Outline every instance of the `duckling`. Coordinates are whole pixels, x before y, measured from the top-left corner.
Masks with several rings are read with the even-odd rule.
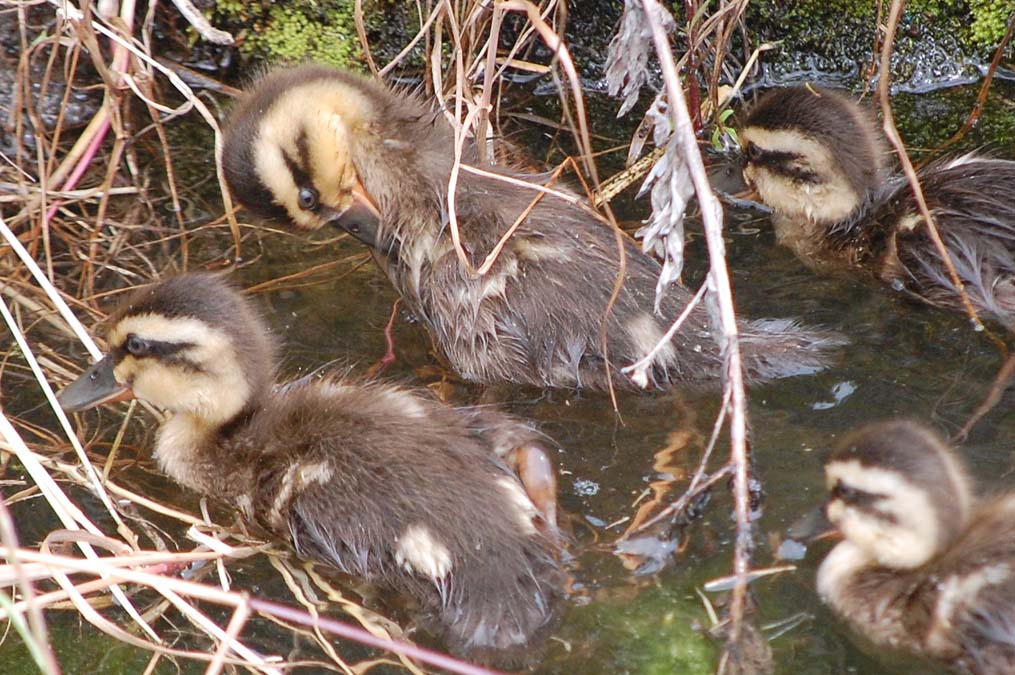
[[[744,178],[774,212],[773,221],[777,240],[814,269],[852,271],[888,286],[914,300],[964,313],[960,295],[938,254],[905,176],[890,175],[883,139],[873,117],[847,96],[827,89],[799,86],[775,90],[762,97],[747,115],[738,133],[744,157]],[[969,155],[929,164],[917,173],[927,202],[942,239],[966,291],[977,312],[997,320],[1012,330],[1015,324],[1015,162]]]
[[[1015,673],[1015,492],[979,499],[974,496],[969,477],[958,459],[932,432],[910,421],[889,421],[870,425],[844,438],[826,464],[826,482],[830,493],[823,512],[844,538],[827,556],[818,570],[817,589],[824,601],[857,631],[875,643],[934,659],[957,671],[986,675]]]
[[[196,273],[169,278],[137,290],[109,319],[108,354],[58,395],[66,411],[80,411],[110,400],[138,397],[170,412],[158,432],[153,455],[162,471],[189,489],[234,504],[245,520],[288,543],[300,555],[411,596],[420,607],[424,625],[444,639],[453,652],[484,660],[512,662],[530,641],[549,632],[564,594],[565,575],[560,565],[560,535],[551,516],[544,518],[502,457],[521,448],[539,446],[539,435],[520,421],[488,408],[453,409],[397,386],[339,378],[307,379],[273,388],[273,344],[265,324],[245,298],[218,276]]]
[[[618,371],[646,355],[693,296],[684,286],[671,285],[658,314],[652,310],[660,265],[624,237],[626,265],[623,286],[604,320],[620,266],[614,231],[581,199],[556,185],[552,194],[538,191],[548,181],[545,175],[515,173],[505,168],[481,163],[476,149],[467,143],[453,201],[463,248],[473,268],[478,268],[505,232],[520,218],[521,223],[486,275],[469,274],[456,255],[449,226],[448,187],[454,161],[454,132],[441,110],[414,97],[351,74],[314,64],[268,73],[234,111],[225,132],[224,165],[227,184],[239,202],[258,215],[309,231],[336,225],[366,244],[412,313],[425,325],[435,346],[464,379],[482,383],[509,382],[546,387],[602,389],[608,387],[607,363],[615,386],[632,389],[637,385]],[[739,328],[747,374],[756,381],[814,372],[826,366],[829,351],[843,343],[834,333],[802,329],[791,321],[741,321]],[[659,389],[680,383],[718,380],[722,371],[721,352],[710,333],[707,310],[700,304],[652,364],[649,384]]]

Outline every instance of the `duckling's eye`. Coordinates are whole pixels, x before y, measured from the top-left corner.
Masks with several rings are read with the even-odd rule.
[[[749,161],[756,161],[761,158],[762,152],[760,148],[755,144],[750,142],[745,145],[744,152]]]
[[[138,357],[146,356],[150,350],[150,346],[148,342],[134,334],[129,334],[125,342],[125,349],[132,355]]]
[[[845,484],[840,480],[832,487],[831,494],[832,499],[838,499],[848,504],[861,507],[870,505],[884,498],[880,495],[874,494],[863,490],[851,487]]]
[[[833,490],[833,496],[847,502],[853,502],[857,496],[857,492],[856,490],[845,485],[840,482],[835,487]]]
[[[319,194],[317,190],[311,187],[303,187],[299,190],[298,197],[298,204],[301,209],[306,210],[313,210],[318,206],[319,200]]]

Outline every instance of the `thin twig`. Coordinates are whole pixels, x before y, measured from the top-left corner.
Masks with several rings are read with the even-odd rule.
[[[921,214],[928,229],[928,233],[936,248],[949,277],[959,294],[962,303],[976,330],[981,331],[985,330],[957,272],[946,247],[940,235],[928,206],[916,172],[895,124],[890,97],[891,61],[895,35],[904,6],[904,0],[893,0],[889,12],[880,58],[880,70],[877,90],[883,118],[883,128],[887,137],[894,147],[918,205]]]
[[[138,584],[178,596],[186,596],[234,608],[246,603],[252,610],[284,619],[302,625],[317,627],[328,633],[372,647],[406,655],[428,664],[464,675],[499,675],[498,671],[473,665],[416,645],[400,641],[378,638],[364,630],[327,617],[313,617],[301,610],[278,603],[251,597],[235,592],[225,592],[211,586],[136,570],[124,569],[110,564],[106,559],[86,560],[22,549],[15,553],[25,562],[41,563],[54,572],[61,571],[114,577],[123,583]],[[8,557],[14,553],[4,547],[0,547],[0,557]],[[0,611],[0,619],[6,612]]]
[[[748,471],[746,395],[739,347],[738,332],[730,282],[725,262],[725,250],[722,235],[722,207],[713,192],[699,152],[690,116],[680,83],[670,44],[664,29],[655,18],[663,9],[656,0],[641,0],[651,27],[657,56],[660,62],[675,134],[684,154],[684,159],[690,172],[702,215],[710,261],[709,288],[715,295],[719,313],[720,344],[724,345],[725,369],[724,386],[730,390],[730,460],[733,466],[733,490],[735,505],[736,535],[734,549],[734,572],[738,580],[733,589],[729,610],[732,623],[727,644],[731,647],[738,642],[746,604],[747,574],[752,545],[750,532]]]
[[[993,80],[1006,48],[1015,34],[1015,10],[1009,18],[1007,30],[1001,41],[996,48],[989,67],[983,81],[972,109],[960,129],[951,137],[935,149],[935,155],[957,142],[967,134],[977,122],[983,110]],[[930,160],[933,154],[919,164],[917,168],[921,167]]]
[[[213,27],[210,23],[196,7],[188,0],[171,0],[183,16],[204,39],[212,43],[229,46],[236,43],[232,35],[226,31]]]
[[[31,650],[40,669],[49,674],[59,675],[60,669],[49,640],[45,621],[42,611],[43,604],[38,601],[31,581],[25,573],[19,557],[16,553],[8,559],[13,573],[13,581],[20,590],[30,629],[30,635],[25,636],[25,641]],[[0,499],[0,540],[4,546],[18,548],[18,542],[13,520],[7,505]]]

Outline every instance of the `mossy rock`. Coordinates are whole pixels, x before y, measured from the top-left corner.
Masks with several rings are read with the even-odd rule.
[[[146,650],[123,643],[82,621],[73,612],[47,612],[47,620],[50,643],[59,666],[64,673],[89,673],[97,675],[119,675],[144,672],[153,654]],[[36,673],[40,671],[19,634],[12,630],[0,647],[0,660],[3,673]],[[158,675],[204,672],[205,664],[181,659],[177,665],[164,658],[154,671]]]
[[[251,60],[268,62],[312,60],[345,68],[360,68],[362,61],[362,51],[356,32],[353,0],[308,0],[281,3],[269,2],[242,2],[238,0],[216,0],[214,8],[216,23],[236,34],[241,53]],[[365,10],[368,20],[374,14]]]
[[[929,30],[935,27],[944,27],[957,32],[960,42],[973,47],[989,47],[997,45],[1003,36],[1013,8],[1010,0],[910,0],[906,5],[900,31]],[[751,3],[749,13],[759,18],[781,18],[787,22],[782,26],[790,35],[808,31],[841,33],[844,18],[848,24],[853,19],[869,21],[872,31],[877,9],[877,0],[803,0],[787,3],[776,0],[762,0]],[[886,2],[884,12],[889,8]]]
[[[970,0],[969,4],[972,11],[973,19],[970,28],[973,42],[982,45],[994,45],[999,44],[1007,29],[1007,23],[1015,9],[1015,5],[1009,0]]]
[[[875,0],[804,0],[787,4],[778,0],[763,0],[749,4],[745,21],[756,43],[779,42],[780,48],[761,57],[767,73],[774,82],[805,80],[838,80],[847,86],[856,86],[870,75],[877,7]],[[892,68],[892,81],[898,90],[919,92],[942,84],[978,80],[981,74],[976,65],[988,62],[994,48],[1002,38],[1012,9],[1011,0],[912,0],[907,3],[896,34]]]

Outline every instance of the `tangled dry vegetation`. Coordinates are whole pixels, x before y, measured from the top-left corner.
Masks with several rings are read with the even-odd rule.
[[[133,403],[121,413],[70,421],[55,403],[53,393],[101,353],[89,337],[116,296],[133,286],[176,269],[238,267],[256,260],[262,238],[286,235],[253,227],[235,213],[208,149],[186,145],[195,128],[219,145],[219,106],[227,103],[229,88],[192,80],[154,50],[155,5],[39,2],[0,2],[0,24],[14,27],[4,37],[16,55],[4,67],[12,76],[0,167],[0,310],[9,331],[0,368],[3,391],[0,439],[5,498],[0,506],[0,539],[3,549],[1,613],[20,634],[42,669],[59,673],[41,609],[66,609],[109,636],[151,652],[147,672],[166,660],[203,662],[210,674],[234,664],[260,672],[279,672],[302,663],[345,672],[363,672],[378,663],[397,663],[414,672],[429,665],[459,672],[489,672],[408,644],[400,627],[365,608],[312,569],[248,536],[219,505],[198,503],[167,491],[123,481],[127,469],[148,471],[145,455],[153,412]],[[712,272],[697,299],[715,307],[717,333],[730,357],[722,410],[708,451],[685,497],[642,519],[647,526],[680,513],[700,494],[730,476],[733,480],[737,526],[733,595],[725,637],[736,646],[722,661],[732,672],[765,661],[765,652],[743,621],[751,544],[744,384],[740,372],[733,309],[720,235],[722,210],[709,189],[694,137],[704,115],[717,117],[730,93],[718,81],[742,82],[753,58],[732,70],[725,56],[747,1],[723,2],[708,15],[689,2],[680,62],[673,58],[674,18],[657,1],[629,2],[610,66],[610,80],[631,109],[658,53],[663,85],[631,150],[632,169],[608,181],[599,180],[578,72],[561,37],[567,12],[563,2],[457,0],[420,8],[420,32],[384,67],[373,60],[361,20],[360,31],[369,69],[382,78],[404,65],[405,56],[422,54],[426,92],[440,97],[458,129],[457,153],[467,137],[495,138],[505,71],[552,73],[560,87],[563,129],[572,132],[577,159],[564,168],[609,215],[608,196],[646,173],[655,215],[646,230],[647,246],[664,256],[667,279],[678,277],[682,263],[682,220],[687,201],[696,194],[705,222]],[[255,613],[287,627],[318,646],[311,656],[266,656],[247,643],[244,630]],[[288,594],[285,606],[260,599],[230,585],[245,556],[267,556]],[[329,263],[252,288],[312,282],[359,265],[366,256]],[[354,664],[331,643],[333,634],[381,649]],[[729,429],[730,457],[716,469],[711,456],[722,429]],[[23,513],[42,524],[36,540],[24,539]],[[657,149],[648,162],[634,164],[650,132]],[[339,607],[358,627],[327,619]],[[692,72],[686,101],[676,74]],[[203,38],[228,39],[197,24]]]

